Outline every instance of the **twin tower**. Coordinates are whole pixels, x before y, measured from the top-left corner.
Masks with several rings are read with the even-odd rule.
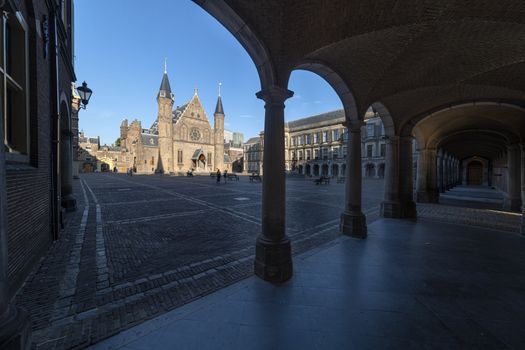
[[[174,95],[171,90],[167,72],[165,68],[160,88],[157,96],[158,108],[157,128],[158,132],[158,169],[165,173],[174,173],[191,169],[199,171],[212,171],[224,169],[224,111],[219,87],[219,93],[214,114],[214,128],[212,129],[207,119],[196,89],[191,101],[173,111]]]

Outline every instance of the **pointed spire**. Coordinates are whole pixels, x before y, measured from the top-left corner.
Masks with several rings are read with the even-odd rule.
[[[172,94],[170,85],[167,73],[167,58],[165,58],[164,71],[164,72],[158,96],[161,96],[167,98],[172,98]]]
[[[222,102],[221,94],[220,89],[222,84],[220,82],[219,85],[219,90],[217,102],[215,112],[215,114],[223,114],[224,116],[224,112]]]

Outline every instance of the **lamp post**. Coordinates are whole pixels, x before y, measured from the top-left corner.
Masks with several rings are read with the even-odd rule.
[[[92,90],[88,87],[86,82],[84,81],[81,86],[77,88],[78,93],[81,99],[81,104],[82,102],[81,108],[86,109],[87,104],[88,104],[92,94]]]

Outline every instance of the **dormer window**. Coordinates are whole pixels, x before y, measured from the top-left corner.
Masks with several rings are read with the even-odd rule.
[[[160,91],[159,95],[161,95],[159,96],[165,98],[166,96],[165,91]]]

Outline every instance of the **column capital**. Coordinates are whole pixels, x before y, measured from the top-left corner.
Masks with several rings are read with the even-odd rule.
[[[285,100],[293,96],[294,92],[285,88],[280,87],[275,85],[264,89],[256,93],[256,97],[263,100],[270,105],[283,105]]]

